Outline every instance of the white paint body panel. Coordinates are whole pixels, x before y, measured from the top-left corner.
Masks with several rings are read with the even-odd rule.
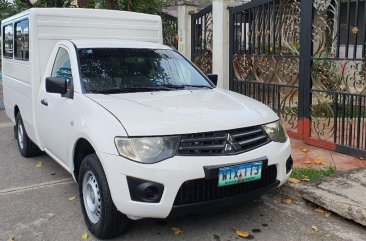
[[[137,93],[108,95],[88,94],[88,96],[116,115],[126,129],[129,136],[150,136],[169,135],[191,133],[226,130],[263,124],[278,120],[277,116],[271,109],[259,102],[245,96],[226,90],[215,88],[216,89],[186,90]]]
[[[153,165],[146,165],[136,163],[119,156],[102,153],[97,154],[104,160],[104,169],[109,178],[109,185],[112,195],[113,200],[118,210],[136,219],[148,217],[155,218],[166,218],[171,211],[177,193],[180,187],[185,181],[197,179],[205,177],[203,166],[220,165],[226,165],[249,162],[265,155],[268,159],[268,165],[276,165],[277,169],[277,180],[280,180],[280,185],[284,184],[292,173],[286,174],[286,161],[291,152],[290,143],[290,139],[285,143],[277,143],[273,142],[251,151],[239,155],[227,156],[193,157],[183,156],[177,156]],[[131,176],[160,183],[164,185],[164,192],[160,203],[145,203],[133,201],[130,198],[126,176]]]
[[[24,61],[12,59],[2,58],[3,84],[4,94],[4,102],[6,113],[15,124],[14,111],[16,104],[20,110],[27,133],[32,140],[38,145],[40,141],[35,128],[36,124],[35,109],[38,104],[33,100],[36,100],[41,81],[51,54],[56,44],[61,40],[81,39],[88,40],[93,39],[95,43],[101,44],[104,42],[108,43],[108,39],[119,40],[130,40],[130,42],[145,41],[162,44],[162,31],[161,18],[158,16],[139,13],[109,10],[72,8],[32,8],[28,10],[1,21],[1,30],[5,25],[29,18],[29,61]]]
[[[183,182],[204,177],[203,166],[248,162],[266,156],[270,165],[277,165],[277,179],[283,184],[287,179],[285,163],[291,152],[289,139],[286,143],[271,142],[261,147],[239,155],[206,157],[176,156],[155,164],[145,165],[130,161],[118,155],[114,142],[115,136],[153,136],[183,134],[233,129],[268,123],[278,120],[278,116],[266,106],[245,96],[218,88],[208,89],[165,91],[116,94],[111,95],[83,94],[81,90],[79,70],[75,48],[91,48],[100,47],[170,49],[161,44],[162,38],[160,17],[148,15],[104,10],[72,9],[33,9],[3,21],[2,25],[21,18],[30,18],[30,61],[20,62],[15,60],[3,59],[3,77],[5,105],[8,116],[14,121],[14,107],[18,105],[28,134],[33,141],[72,174],[74,170],[73,157],[77,141],[82,138],[88,141],[94,148],[105,171],[113,200],[118,210],[134,218],[152,217],[157,218],[165,218],[171,211],[175,196]],[[65,48],[70,55],[74,87],[73,100],[58,95],[45,92],[45,79],[50,74],[57,51],[59,47]],[[164,192],[160,203],[146,203],[131,201],[126,176],[131,176],[164,184]],[[46,98],[49,106],[44,106],[39,102]],[[140,42],[135,40],[143,40],[149,42]]]

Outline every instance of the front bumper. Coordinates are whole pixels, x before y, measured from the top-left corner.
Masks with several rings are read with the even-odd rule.
[[[241,194],[224,198],[213,200],[197,203],[188,204],[176,206],[173,206],[172,210],[169,215],[169,217],[174,217],[181,216],[204,211],[212,209],[218,207],[224,207],[234,205],[261,196],[267,192],[279,186],[280,182],[278,180],[273,183],[251,191]]]
[[[286,143],[281,143],[271,142],[261,147],[238,155],[228,156],[177,156],[155,164],[142,164],[131,161],[119,156],[103,153],[97,153],[100,159],[106,174],[113,201],[118,210],[133,219],[146,218],[165,218],[170,215],[176,215],[180,213],[187,213],[189,208],[194,211],[194,206],[198,207],[202,210],[200,205],[182,205],[173,208],[175,199],[179,190],[183,183],[190,180],[201,179],[207,177],[204,167],[209,166],[235,165],[239,163],[248,162],[261,158],[268,160],[268,166],[275,165],[277,170],[277,175],[275,184],[254,190],[248,193],[234,197],[227,197],[223,199],[202,203],[202,205],[211,204],[210,207],[220,205],[226,204],[230,205],[240,200],[262,195],[266,191],[282,184],[286,182],[289,177],[290,173],[286,173],[286,162],[291,153],[290,141],[288,139]],[[131,200],[127,179],[128,176],[162,184],[164,187],[164,191],[158,203],[141,202]]]

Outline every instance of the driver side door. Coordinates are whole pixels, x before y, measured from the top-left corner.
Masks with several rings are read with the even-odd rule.
[[[74,104],[73,93],[73,82],[72,65],[70,57],[70,51],[66,46],[60,45],[53,62],[52,68],[48,68],[46,73],[42,80],[38,100],[39,109],[38,118],[39,118],[38,125],[39,134],[47,153],[62,164],[67,166],[68,148],[68,139],[71,127],[73,123],[72,112],[71,110]],[[46,91],[46,77],[51,77],[62,78],[66,80],[66,86],[67,90],[66,94],[50,93]]]

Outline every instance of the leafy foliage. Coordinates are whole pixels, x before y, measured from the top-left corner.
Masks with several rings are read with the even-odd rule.
[[[162,8],[171,2],[167,0],[78,0],[77,2],[78,7],[88,8],[114,9],[119,10],[131,11],[152,14],[157,14],[161,12]],[[32,7],[77,7],[77,6],[72,6],[72,0],[37,0],[34,4],[29,1],[31,0],[0,0],[0,21],[8,17]]]
[[[25,3],[19,0],[16,0],[13,2],[6,0],[0,0],[0,20],[4,19],[22,11],[27,9],[28,7],[29,6]]]
[[[161,0],[119,0],[120,2],[121,10],[124,10],[138,12],[153,14],[158,14],[165,5],[167,1]]]
[[[294,168],[291,175],[292,178],[295,178],[300,180],[306,178],[311,180],[309,181],[316,181],[324,177],[329,176],[335,173],[337,171],[336,170],[335,166],[331,165],[330,165],[325,169],[320,169],[322,170],[310,168]]]
[[[61,0],[37,0],[37,2],[32,6],[37,7],[66,7],[70,5],[70,3],[69,1]]]

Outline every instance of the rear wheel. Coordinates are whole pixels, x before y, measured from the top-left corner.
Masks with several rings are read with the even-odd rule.
[[[90,154],[83,159],[80,169],[78,179],[81,205],[85,221],[91,233],[92,233],[97,237],[102,239],[113,238],[127,231],[128,225],[128,218],[117,210],[112,200],[109,188],[105,174],[98,158],[95,154]]]
[[[33,157],[38,155],[42,153],[38,146],[31,141],[26,132],[21,115],[18,113],[16,117],[16,127],[15,129],[16,133],[16,137],[19,150],[22,156],[27,157]]]

